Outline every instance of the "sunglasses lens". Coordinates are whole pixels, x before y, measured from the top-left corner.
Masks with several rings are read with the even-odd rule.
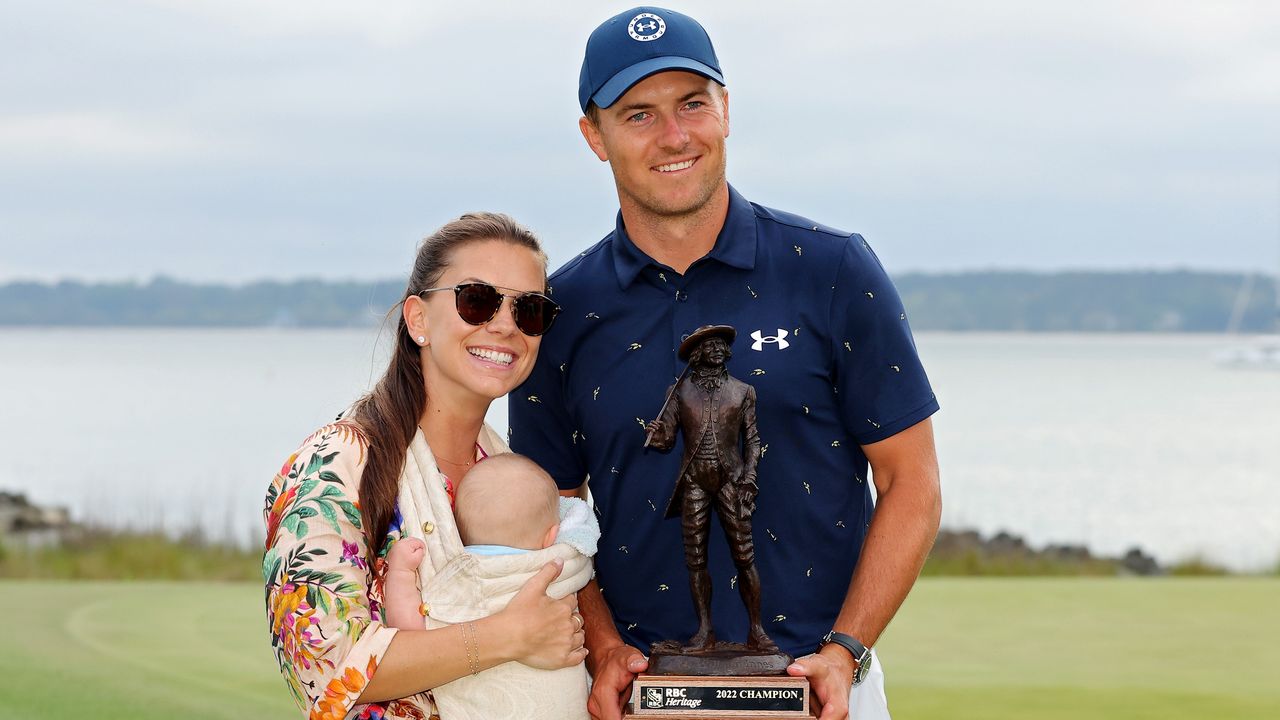
[[[466,322],[473,325],[481,325],[490,321],[495,315],[502,302],[502,296],[497,289],[489,285],[476,283],[458,286],[456,296],[456,305],[459,316]]]
[[[514,305],[516,326],[525,334],[531,336],[540,336],[549,330],[554,320],[560,311],[560,307],[553,301],[544,296],[536,294],[526,294],[517,298]]]

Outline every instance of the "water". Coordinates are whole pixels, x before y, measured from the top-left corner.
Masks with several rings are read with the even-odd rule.
[[[1138,545],[1165,562],[1199,556],[1240,569],[1271,567],[1280,559],[1280,373],[1221,370],[1210,359],[1222,338],[1178,335],[1149,336],[922,333],[917,340],[944,410],[935,417],[943,474],[944,526],[1020,533],[1034,545],[1071,541],[1111,555]],[[213,536],[258,543],[260,536],[263,488],[292,448],[372,384],[385,359],[371,330],[3,329],[0,340],[0,489],[21,491],[40,504],[67,505],[78,518],[138,527],[201,528]],[[505,401],[489,414],[495,426],[505,427]]]
[[[918,342],[943,407],[936,420],[944,490],[944,526],[975,527],[988,533],[1007,528],[1034,543],[1074,542],[1111,555],[1138,544],[1164,562],[1200,556],[1243,570],[1275,566],[1280,559],[1280,374],[1217,368],[1209,358],[1224,343],[1217,337],[1166,335],[1161,336],[970,334],[924,334]]]

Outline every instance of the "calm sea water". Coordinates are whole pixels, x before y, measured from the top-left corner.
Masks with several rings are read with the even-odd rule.
[[[1198,555],[1241,569],[1268,567],[1280,560],[1280,373],[1220,369],[1210,361],[1222,338],[1194,336],[923,334],[917,340],[944,410],[935,417],[944,486],[944,526],[1019,533],[1033,543],[1078,542],[1105,553],[1119,553],[1137,544],[1166,562]],[[385,361],[374,330],[3,330],[0,340],[0,490],[21,491],[38,503],[69,506],[76,517],[132,526],[200,527],[215,536],[256,543],[261,535],[261,501],[266,484],[292,448],[369,386]],[[490,422],[505,428],[505,401],[495,403]]]

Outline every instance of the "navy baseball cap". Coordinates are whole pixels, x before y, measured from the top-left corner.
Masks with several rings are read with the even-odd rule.
[[[600,108],[610,107],[636,83],[656,73],[671,70],[685,70],[708,77],[723,86],[725,82],[711,40],[702,26],[690,17],[673,11],[655,7],[642,6],[620,13],[601,24],[589,37],[580,76],[579,101],[584,114],[592,101]]]

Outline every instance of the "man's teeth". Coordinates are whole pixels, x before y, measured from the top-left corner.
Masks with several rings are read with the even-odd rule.
[[[468,348],[468,352],[474,356],[493,362],[504,365],[509,365],[513,360],[513,356],[509,353],[487,349],[477,348]]]
[[[659,172],[672,172],[689,168],[694,164],[695,159],[691,159],[686,161],[664,165],[661,165],[656,168]]]

